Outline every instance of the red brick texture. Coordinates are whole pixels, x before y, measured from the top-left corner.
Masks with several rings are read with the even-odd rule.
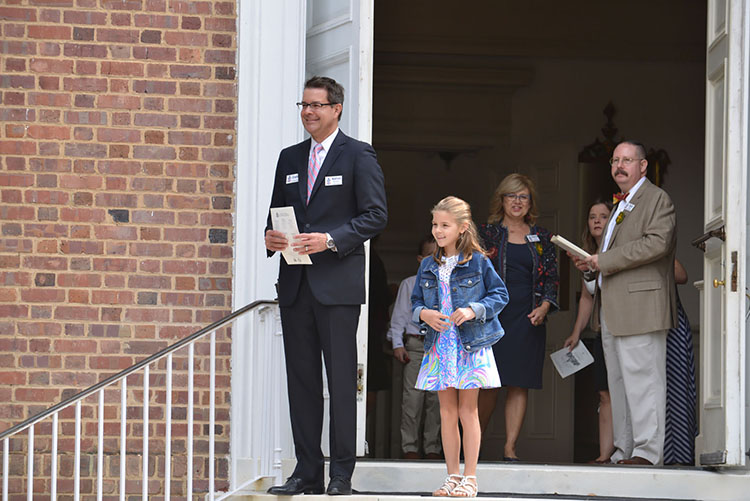
[[[236,2],[179,0],[5,0],[0,3],[0,397],[0,431],[138,361],[230,312],[231,307],[236,116]],[[230,335],[224,332],[217,334],[217,488],[226,487],[229,422]],[[196,347],[195,479],[197,492],[207,490],[208,410],[208,344]],[[151,370],[150,497],[163,493],[165,368],[163,361]],[[184,497],[186,460],[186,353],[175,354],[174,410],[172,494]],[[141,375],[128,380],[128,494],[140,494],[142,424],[138,405],[142,399]],[[118,495],[119,460],[114,454],[119,448],[119,386],[106,393],[105,415],[112,419],[105,428],[105,498]],[[96,398],[88,398],[83,407],[82,499],[93,499],[96,483]],[[72,450],[73,409],[60,414],[59,499],[72,495]],[[36,426],[37,494],[48,493],[51,421]],[[12,459],[10,489],[15,496],[25,492],[25,463]],[[21,454],[27,447],[24,435],[11,443],[11,452]]]

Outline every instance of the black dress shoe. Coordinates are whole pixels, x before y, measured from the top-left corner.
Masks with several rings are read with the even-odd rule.
[[[268,489],[267,494],[289,496],[303,494],[323,494],[324,490],[324,487],[322,483],[307,483],[302,479],[295,477],[289,477],[283,485],[275,486]]]
[[[333,477],[330,481],[327,489],[326,494],[331,495],[351,495],[352,491],[351,480],[347,478],[338,476],[340,477]]]

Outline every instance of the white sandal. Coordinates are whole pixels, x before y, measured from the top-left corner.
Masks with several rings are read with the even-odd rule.
[[[463,497],[472,498],[477,496],[478,490],[477,480],[475,475],[470,475],[468,476],[464,476],[460,484],[451,491],[450,497]]]
[[[459,487],[464,481],[464,477],[458,474],[449,474],[445,479],[444,483],[436,490],[432,494],[432,496],[439,497],[447,497],[451,496],[453,491]]]

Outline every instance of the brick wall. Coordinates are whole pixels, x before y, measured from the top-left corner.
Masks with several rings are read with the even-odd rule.
[[[0,403],[0,431],[135,362],[228,313],[231,307],[236,109],[236,4],[231,1],[139,0],[1,0],[0,5]],[[219,407],[217,452],[228,452],[229,335],[218,335]],[[141,398],[139,378],[131,378],[128,472],[138,473],[141,429],[137,405]],[[152,433],[163,434],[164,363],[152,371]],[[204,454],[208,414],[200,407],[195,428],[199,454]],[[84,404],[84,433],[95,438],[95,401]],[[61,445],[60,475],[71,477],[70,446]],[[37,426],[37,449],[48,448],[51,424]],[[199,378],[195,404],[206,406],[205,378]],[[184,376],[172,400],[185,411]],[[184,472],[184,447],[175,449],[177,477]],[[107,414],[117,416],[119,395],[107,396]],[[82,471],[89,478],[95,471],[95,458],[84,457]],[[61,415],[61,430],[70,431],[71,411]],[[26,489],[19,476],[10,483],[16,493]],[[205,460],[196,460],[196,476],[206,471]],[[36,471],[49,473],[48,460],[41,459]],[[90,477],[81,487],[84,494],[94,492]],[[197,375],[208,370],[207,360],[198,361]],[[151,471],[152,480],[163,474],[163,463]],[[22,476],[25,465],[13,463],[14,474]],[[226,478],[225,457],[216,470]],[[128,492],[140,493],[140,485],[131,485]],[[12,450],[24,448],[21,441],[13,443]],[[108,436],[117,437],[120,431],[108,429]],[[107,462],[108,473],[120,467]],[[107,450],[119,448],[114,438]],[[185,488],[179,480],[172,492]],[[174,363],[185,368],[184,356]],[[162,488],[154,481],[153,495]],[[108,492],[118,486],[110,479]]]

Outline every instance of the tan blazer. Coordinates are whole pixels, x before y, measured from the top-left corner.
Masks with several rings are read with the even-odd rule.
[[[599,312],[602,307],[608,329],[616,336],[634,335],[669,329],[677,324],[676,292],[674,278],[674,262],[676,242],[675,213],[671,199],[666,192],[645,180],[630,202],[635,207],[630,211],[623,211],[624,219],[614,228],[607,251],[599,254],[598,263],[603,276],[601,289],[597,289],[591,323],[593,329],[600,330]]]

